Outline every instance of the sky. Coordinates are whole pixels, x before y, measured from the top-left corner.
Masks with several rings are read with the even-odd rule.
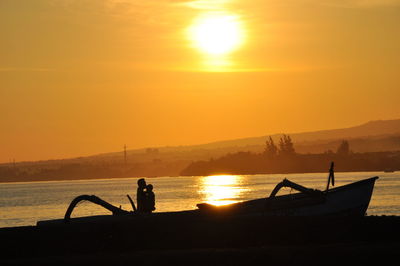
[[[219,0],[210,1],[154,0],[0,0],[0,162],[66,158],[122,150],[125,143],[129,149],[162,146],[188,145],[278,133],[289,133],[348,127],[379,119],[400,119],[400,1],[394,0]]]

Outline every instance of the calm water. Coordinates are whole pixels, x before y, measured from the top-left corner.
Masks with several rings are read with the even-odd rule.
[[[0,227],[35,225],[38,220],[62,218],[69,204],[74,197],[84,194],[96,195],[116,206],[121,205],[123,209],[131,210],[131,206],[126,196],[128,193],[135,200],[137,178],[128,178],[124,179],[118,179],[79,181],[38,182],[26,183],[6,183],[0,184]],[[147,183],[152,183],[156,194],[156,205],[157,211],[173,211],[195,209],[197,203],[206,202],[214,204],[225,204],[268,196],[276,184],[286,177],[291,180],[308,187],[323,189],[326,185],[327,173],[317,174],[311,174],[254,175],[211,176],[199,177],[164,177],[147,179]],[[380,177],[377,181],[368,211],[368,215],[400,215],[400,173],[366,172],[353,173],[336,173],[336,186],[338,186],[374,176]],[[75,208],[72,217],[105,214],[109,214],[109,212],[94,204],[85,202]],[[291,193],[290,189],[282,189],[280,194]]]

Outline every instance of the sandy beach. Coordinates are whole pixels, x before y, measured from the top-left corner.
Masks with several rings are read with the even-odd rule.
[[[363,265],[381,265],[397,259],[397,253],[400,247],[399,235],[400,216],[367,216],[360,219],[319,217],[309,218],[300,217],[296,218],[234,219],[227,217],[198,222],[186,220],[175,223],[156,222],[148,219],[136,224],[118,224],[56,227],[50,228],[31,227],[5,228],[0,229],[0,236],[2,240],[1,265],[26,265],[30,264],[47,265],[124,265],[134,263],[145,265],[293,265],[336,265],[340,263]]]

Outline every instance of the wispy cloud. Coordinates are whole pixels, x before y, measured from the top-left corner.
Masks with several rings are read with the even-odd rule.
[[[46,72],[55,71],[54,69],[46,68],[33,68],[15,67],[0,67],[0,72]]]
[[[300,66],[278,67],[221,67],[206,67],[200,68],[202,67],[196,68],[171,68],[167,70],[177,72],[212,72],[219,73],[217,72],[226,73],[234,73],[257,72],[276,72],[274,73],[283,72],[308,72],[323,71],[337,69],[342,69],[345,67],[336,65],[330,66],[318,65],[320,66]]]
[[[342,0],[340,1],[329,0],[325,1],[316,1],[325,5],[338,7],[351,8],[364,8],[385,7],[396,6],[400,7],[400,0]]]
[[[217,10],[226,7],[226,5],[232,2],[232,0],[207,0],[183,1],[185,0],[179,1],[172,1],[179,4],[184,5],[191,8],[198,9],[213,10]]]
[[[108,17],[112,17],[119,20],[126,20],[137,24],[138,25],[165,25],[172,21],[182,13],[176,9],[183,8],[188,8],[184,5],[193,1],[175,0],[97,0],[45,0],[50,2],[54,7],[73,13],[77,13],[83,16],[88,16],[92,14]]]

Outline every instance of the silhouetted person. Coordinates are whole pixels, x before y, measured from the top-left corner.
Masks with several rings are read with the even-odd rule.
[[[137,181],[138,186],[137,191],[137,211],[140,212],[144,212],[146,209],[146,193],[145,189],[146,187],[146,183],[145,179],[142,178]]]
[[[148,186],[147,184],[145,195],[146,193],[146,212],[150,213],[155,210],[155,195],[153,191],[153,187],[150,183]]]

